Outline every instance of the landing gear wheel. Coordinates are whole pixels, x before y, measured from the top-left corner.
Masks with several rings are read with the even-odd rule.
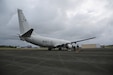
[[[53,50],[51,49],[53,48],[48,48],[49,51]]]
[[[63,49],[60,47],[59,50],[60,51]]]

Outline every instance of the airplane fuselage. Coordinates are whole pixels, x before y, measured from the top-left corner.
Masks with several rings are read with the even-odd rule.
[[[24,40],[31,43],[37,45],[45,47],[56,47],[58,45],[66,43],[70,43],[70,41],[60,39],[50,38],[37,35],[31,35],[31,37],[27,37],[23,39],[26,39]]]

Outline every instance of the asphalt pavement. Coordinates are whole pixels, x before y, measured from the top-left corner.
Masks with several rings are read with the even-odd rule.
[[[56,51],[38,50],[6,50],[0,50],[0,75],[113,75],[113,48],[102,48],[100,49],[82,49],[79,53],[75,51]]]

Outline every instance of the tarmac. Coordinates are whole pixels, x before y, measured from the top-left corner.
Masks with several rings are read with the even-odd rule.
[[[82,49],[79,53],[75,51],[57,51],[37,50],[23,50],[25,49],[17,50],[10,50],[6,49],[4,50],[0,50],[0,75],[113,75],[113,48],[102,48],[98,49]]]

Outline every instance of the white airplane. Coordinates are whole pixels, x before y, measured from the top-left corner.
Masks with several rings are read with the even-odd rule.
[[[40,46],[44,47],[48,47],[48,50],[52,50],[54,48],[59,48],[60,51],[62,48],[72,49],[76,46],[73,45],[73,43],[77,44],[75,43],[79,42],[87,40],[96,38],[94,37],[93,37],[81,40],[72,42],[70,41],[59,39],[52,38],[46,37],[41,36],[35,33],[33,28],[29,27],[28,23],[21,9],[19,9],[17,10],[18,14],[19,23],[20,31],[20,35],[19,36],[21,40],[34,44]]]

